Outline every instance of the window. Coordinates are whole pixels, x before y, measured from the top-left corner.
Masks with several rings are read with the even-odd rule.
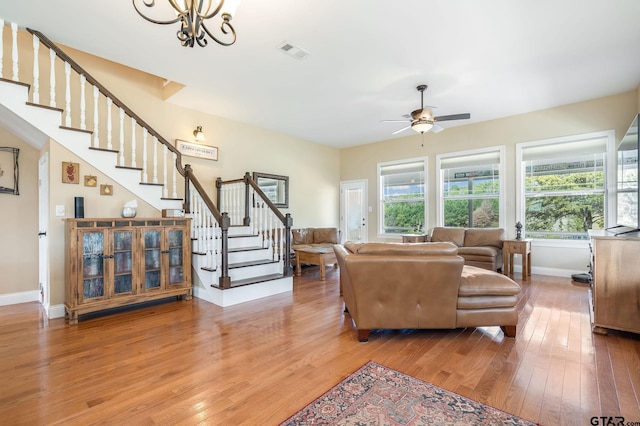
[[[438,155],[436,160],[439,171],[438,189],[440,193],[438,199],[438,224],[446,226],[486,228],[502,226],[504,203],[501,197],[504,183],[501,179],[503,168],[504,147],[500,147]]]
[[[393,236],[416,230],[423,230],[426,222],[426,188],[425,184],[426,174],[426,158],[419,158],[378,164],[379,191],[380,206],[379,211],[379,236]]]
[[[524,227],[524,235],[529,238],[552,240],[588,240],[587,231],[591,229],[604,229],[606,223],[608,200],[607,182],[614,182],[609,175],[613,169],[608,165],[612,157],[607,152],[612,152],[613,142],[613,132],[601,132],[592,134],[545,141],[517,144],[517,155],[520,160],[520,213]]]

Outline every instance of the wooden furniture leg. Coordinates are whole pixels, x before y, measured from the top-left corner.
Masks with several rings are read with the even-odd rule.
[[[516,336],[516,326],[503,326],[499,327],[501,328],[506,337],[515,338]]]
[[[297,256],[296,263],[296,269],[295,274],[296,276],[300,276],[301,274],[301,264],[299,256]]]
[[[361,342],[368,342],[368,338],[370,334],[370,329],[358,329],[358,341]]]
[[[503,274],[505,275],[509,275],[510,271],[509,270],[509,256],[505,250],[503,253]]]
[[[324,254],[320,254],[320,277],[323,282],[326,278],[325,261],[325,256]]]
[[[522,260],[522,278],[525,282],[528,278],[528,272],[530,267],[529,264],[530,257],[526,254],[522,254],[521,256]]]

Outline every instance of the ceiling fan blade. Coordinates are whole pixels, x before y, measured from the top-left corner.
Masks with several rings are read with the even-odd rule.
[[[411,128],[411,125],[407,126],[398,130],[395,131],[391,134],[393,135],[397,134],[403,131]]]
[[[465,119],[470,119],[470,113],[465,113],[461,114],[457,114],[449,115],[444,116],[434,117],[434,121],[447,121]]]
[[[411,122],[411,120],[382,120],[379,122]]]
[[[434,124],[430,131],[434,133],[438,133],[444,130],[444,128],[435,124]]]

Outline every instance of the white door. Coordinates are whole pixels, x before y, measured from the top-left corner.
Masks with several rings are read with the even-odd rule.
[[[368,213],[367,190],[367,180],[355,180],[351,181],[340,182],[340,189],[341,198],[340,207],[340,225],[342,242],[350,241],[357,242],[368,242]]]
[[[39,161],[38,177],[39,195],[38,199],[39,217],[39,272],[40,294],[40,300],[48,312],[50,304],[49,277],[49,262],[48,239],[49,203],[49,180],[48,175],[49,171],[48,160],[48,153],[44,152]]]

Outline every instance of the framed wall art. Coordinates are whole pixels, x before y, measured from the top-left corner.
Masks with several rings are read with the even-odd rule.
[[[218,159],[218,147],[189,142],[181,140],[176,139],[176,147],[181,153],[183,155],[217,161]]]
[[[16,195],[19,195],[18,183],[19,181],[19,169],[18,162],[19,150],[18,148],[4,147],[0,147],[0,193],[4,193]]]
[[[79,163],[67,162],[62,162],[62,183],[79,184]]]
[[[84,178],[84,185],[88,187],[96,187],[97,185],[97,176],[85,175]]]
[[[100,187],[100,195],[112,195],[113,193],[113,186],[111,185],[105,184],[101,184]]]

